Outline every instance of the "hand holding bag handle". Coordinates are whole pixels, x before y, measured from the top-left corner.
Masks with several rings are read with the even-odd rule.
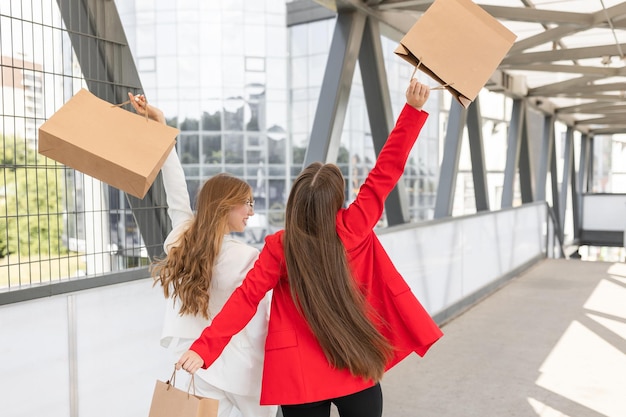
[[[218,407],[218,400],[199,396],[195,394],[195,386],[194,377],[193,373],[186,391],[175,388],[176,368],[171,377],[167,382],[157,381],[154,391],[150,408],[149,417],[170,417],[175,414],[178,417],[217,417]],[[191,391],[193,386],[193,394]]]
[[[188,398],[191,395],[192,395],[196,396],[195,381],[195,374],[191,374],[191,376],[187,389]],[[165,382],[168,386],[167,388],[169,391],[170,387],[176,388],[175,386],[176,372],[177,374],[176,365],[175,363],[174,368],[172,375],[168,381]],[[191,394],[191,389],[192,387],[193,389],[193,394]]]

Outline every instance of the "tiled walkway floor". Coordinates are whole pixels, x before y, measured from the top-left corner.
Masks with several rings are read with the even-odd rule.
[[[548,259],[539,263],[443,327],[445,335],[424,358],[412,355],[385,375],[383,382],[386,417],[626,417],[626,265],[622,263],[593,262]]]

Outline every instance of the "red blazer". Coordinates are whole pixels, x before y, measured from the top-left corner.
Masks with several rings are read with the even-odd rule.
[[[268,334],[266,339],[261,404],[300,404],[348,395],[372,386],[376,382],[351,375],[349,371],[336,369],[330,366],[317,340],[292,300],[286,271],[282,241],[283,230],[267,237],[259,258],[241,285],[233,294],[211,324],[190,347],[203,358],[205,369],[214,362],[233,335],[242,329],[255,313],[258,304],[268,290],[273,289]],[[387,364],[389,369],[413,351],[422,356],[443,334],[416,298],[387,255],[373,230],[383,213],[385,199],[402,175],[406,160],[428,115],[406,104],[395,126],[354,202],[346,209],[341,209],[336,216],[337,232],[346,248],[353,274],[368,301],[377,311],[386,324],[377,323],[378,328],[396,349],[394,358]]]

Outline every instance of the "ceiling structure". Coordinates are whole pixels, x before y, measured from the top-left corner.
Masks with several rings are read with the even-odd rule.
[[[517,40],[485,88],[504,92],[515,97],[526,97],[529,104],[547,113],[555,115],[557,119],[590,136],[626,133],[626,1],[604,0],[477,0],[477,4],[517,35]],[[348,9],[359,10],[380,21],[382,34],[398,42],[433,1],[422,0],[314,0],[319,4],[335,12]]]

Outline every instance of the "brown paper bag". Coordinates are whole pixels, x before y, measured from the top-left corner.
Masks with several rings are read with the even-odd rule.
[[[470,0],[435,0],[402,39],[394,53],[416,66],[420,63],[419,68],[446,87],[465,109],[473,101],[500,63],[513,44],[517,36],[481,8]]]
[[[139,198],[143,198],[159,173],[161,167],[175,143],[178,129],[153,121],[118,107],[98,98],[83,88],[39,128],[38,151],[39,153],[86,174]]]
[[[157,381],[154,391],[149,413],[149,417],[217,417],[219,400],[207,398],[196,395],[190,391],[193,386],[193,374],[187,392],[174,387],[175,381],[176,369],[168,382]]]

